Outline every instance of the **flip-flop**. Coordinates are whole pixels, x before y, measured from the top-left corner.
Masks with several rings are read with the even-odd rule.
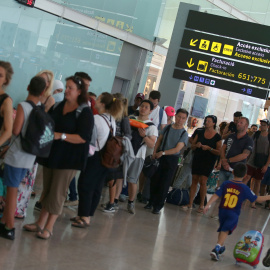
[[[36,233],[36,237],[44,240],[47,240],[53,235],[51,231],[46,228],[43,229],[43,230]],[[46,236],[45,237],[44,232],[48,232],[50,234]]]
[[[33,224],[27,224],[22,227],[27,231],[32,232],[38,232],[42,231],[41,227],[36,223],[31,223]],[[31,225],[32,227],[32,228],[30,227]]]
[[[202,213],[203,213],[204,208],[199,207],[196,211],[196,212],[201,214]]]
[[[250,207],[254,209],[257,209],[257,207],[252,205]]]
[[[88,223],[83,219],[81,218],[77,220],[72,223],[71,225],[75,227],[81,228],[85,228],[90,226],[90,223]]]

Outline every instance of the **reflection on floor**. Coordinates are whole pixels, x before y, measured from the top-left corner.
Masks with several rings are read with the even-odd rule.
[[[197,211],[185,212],[178,207],[167,204],[160,215],[155,215],[143,208],[144,204],[136,203],[136,215],[129,214],[126,210],[126,203],[120,203],[120,209],[113,214],[105,214],[98,209],[89,229],[71,228],[69,218],[76,214],[76,207],[65,208],[55,227],[52,238],[48,241],[37,239],[34,234],[22,230],[23,224],[34,221],[39,212],[33,210],[36,199],[31,199],[28,211],[28,215],[25,221],[16,220],[16,237],[15,241],[0,239],[0,269],[15,270],[50,270],[54,269],[61,270],[87,269],[104,270],[110,269],[125,270],[142,269],[140,270],[193,269],[199,270],[204,269],[251,269],[251,267],[243,264],[239,267],[235,265],[235,261],[232,254],[235,243],[244,232],[251,229],[260,230],[269,211],[261,208],[255,210],[250,208],[248,202],[243,206],[239,224],[235,232],[228,239],[223,260],[218,262],[211,261],[209,254],[216,242],[218,221],[196,213]],[[265,231],[265,245],[262,255],[262,259],[269,247],[270,232],[269,225]],[[107,192],[105,188],[105,194],[101,202],[107,201]],[[267,269],[260,263],[257,269]]]

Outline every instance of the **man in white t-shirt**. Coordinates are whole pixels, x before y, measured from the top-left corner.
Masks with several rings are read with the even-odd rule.
[[[139,116],[135,118],[141,121],[150,126],[147,128],[141,128],[135,129],[132,133],[132,138],[131,142],[133,147],[135,156],[135,160],[131,164],[128,170],[127,177],[129,198],[127,208],[129,213],[134,214],[135,212],[134,200],[136,195],[137,189],[137,184],[139,176],[142,170],[146,154],[146,148],[154,148],[156,140],[158,136],[158,132],[157,128],[149,119],[149,115],[153,108],[153,103],[149,100],[143,100],[140,106],[139,111]]]
[[[150,112],[149,118],[156,126],[159,129],[157,130],[162,130],[167,124],[167,116],[164,110],[158,105],[160,101],[161,95],[159,91],[152,91],[149,96],[149,100],[153,103],[154,107],[154,108],[151,113]],[[159,111],[162,110],[162,112]]]

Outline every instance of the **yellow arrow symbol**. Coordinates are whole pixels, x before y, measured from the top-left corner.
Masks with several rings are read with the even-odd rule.
[[[191,58],[189,62],[187,62],[188,67],[191,68],[194,64],[193,62],[192,64],[192,59],[194,58]]]
[[[190,44],[192,46],[196,46],[196,41],[197,43],[198,39],[195,40],[191,39]]]

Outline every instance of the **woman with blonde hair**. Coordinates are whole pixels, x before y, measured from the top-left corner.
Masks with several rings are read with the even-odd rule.
[[[79,197],[78,216],[70,219],[73,221],[72,226],[82,228],[89,226],[91,217],[93,216],[100,200],[102,189],[104,185],[104,181],[109,173],[109,169],[105,167],[101,164],[101,156],[100,152],[104,147],[110,134],[110,128],[112,131],[112,135],[115,136],[116,130],[116,125],[115,121],[121,120],[123,113],[123,103],[121,99],[114,97],[111,93],[104,92],[97,98],[95,106],[99,113],[98,115],[94,115],[95,127],[97,131],[96,150],[95,155],[88,157],[86,169],[82,171],[78,180],[78,191]]]
[[[45,107],[45,111],[48,112],[51,107],[55,104],[55,101],[52,95],[51,94],[53,86],[54,79],[54,75],[52,71],[48,70],[43,70],[36,74],[36,75],[44,78],[46,82],[46,89],[43,95],[41,96],[40,101]]]
[[[104,207],[103,211],[107,213],[111,213],[118,209],[118,205],[119,195],[122,189],[123,185],[123,166],[120,166],[117,170],[111,173],[107,178],[107,179],[111,181],[108,182],[110,199],[108,203],[101,205]],[[124,136],[130,139],[131,140],[132,139],[130,123],[129,124],[128,111],[128,100],[122,94],[118,93],[112,95],[116,98],[118,98],[122,101],[123,105],[123,115],[121,120],[120,121],[116,121],[116,136],[124,137]],[[116,194],[118,194],[118,197],[116,198]]]

